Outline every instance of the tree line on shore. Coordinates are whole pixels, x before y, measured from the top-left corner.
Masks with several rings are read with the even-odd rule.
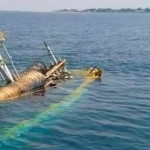
[[[91,8],[87,9],[80,10],[76,9],[63,9],[55,10],[55,12],[113,12],[111,13],[116,12],[129,13],[127,12],[132,13],[130,12],[135,13],[133,12],[138,13],[145,13],[150,12],[150,8],[143,8],[145,9],[141,8],[134,9],[128,8],[115,9],[107,8],[96,8],[98,9],[94,8]]]

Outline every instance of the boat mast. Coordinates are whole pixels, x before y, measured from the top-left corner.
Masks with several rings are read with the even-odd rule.
[[[52,51],[49,46],[48,46],[46,42],[44,42],[44,44],[47,49],[49,56],[52,56],[53,59],[55,64],[59,63],[58,62]],[[67,72],[67,70],[64,66],[64,71]],[[60,62],[61,60],[61,58],[59,57]],[[50,63],[53,64],[53,62]]]
[[[49,55],[52,56],[53,59],[56,65],[58,62],[56,58],[50,48],[45,41],[44,44],[47,49]]]
[[[1,54],[0,55],[0,73],[1,77],[7,81],[15,82],[14,81],[14,79],[11,73],[6,64],[6,63]],[[8,57],[15,72],[17,77],[19,78],[19,75],[13,63],[12,58],[8,52],[4,44],[4,40],[5,41],[3,32],[0,31],[0,47],[2,47],[5,51]]]

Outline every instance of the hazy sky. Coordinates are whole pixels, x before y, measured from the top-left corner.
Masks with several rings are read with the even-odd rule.
[[[126,8],[128,7],[131,8],[143,7],[141,8],[149,7],[150,9],[150,0],[0,0],[0,10],[12,10],[31,11],[49,11],[57,9],[68,8],[66,9],[73,8],[79,9],[90,8],[123,8],[121,7]]]

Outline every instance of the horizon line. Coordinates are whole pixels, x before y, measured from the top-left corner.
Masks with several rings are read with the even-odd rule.
[[[145,8],[141,7],[132,8],[130,7],[122,7],[118,8],[104,7],[106,8],[102,7],[94,8],[95,7],[91,7],[87,8],[80,9],[76,8],[61,8],[44,11],[36,10],[0,10],[0,12],[37,12],[37,13],[39,12],[43,13],[41,12],[46,13],[54,12],[60,10],[66,10],[64,9],[69,10],[74,10],[72,9],[76,10],[81,11],[88,9],[110,9],[114,10],[127,9],[131,9],[135,10],[139,8],[142,9],[146,9],[146,8],[150,9],[150,7],[143,7]]]

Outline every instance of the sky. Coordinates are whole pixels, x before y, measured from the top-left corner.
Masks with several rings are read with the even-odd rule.
[[[137,8],[139,7],[144,8],[149,7],[150,9],[150,0],[0,0],[0,10],[9,10],[28,11],[37,11],[42,12],[49,11],[66,8],[67,9],[75,8],[76,9],[96,8],[115,8],[113,9],[120,8]]]

